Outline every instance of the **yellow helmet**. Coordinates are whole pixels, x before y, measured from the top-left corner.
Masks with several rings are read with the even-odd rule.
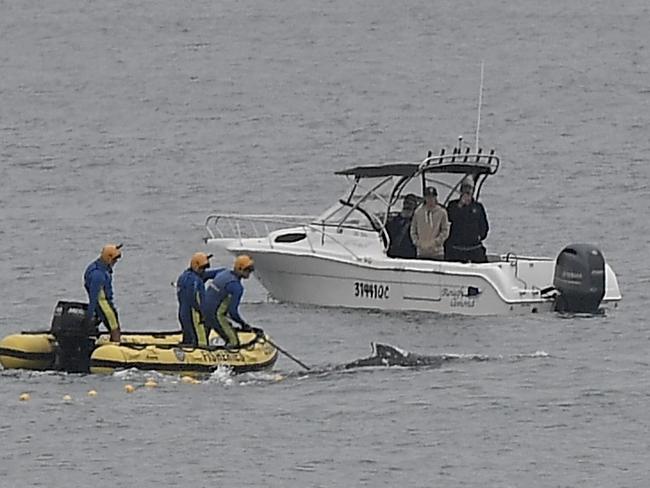
[[[240,273],[244,271],[254,271],[254,261],[250,256],[246,255],[238,255],[235,260],[233,268],[235,272]]]
[[[205,268],[209,267],[209,261],[211,257],[212,259],[212,254],[208,254],[201,252],[197,252],[192,255],[190,262],[190,268],[196,272],[200,272]]]
[[[100,254],[100,258],[104,263],[109,264],[114,264],[117,260],[121,258],[122,254],[120,250],[123,244],[106,244],[102,249]]]

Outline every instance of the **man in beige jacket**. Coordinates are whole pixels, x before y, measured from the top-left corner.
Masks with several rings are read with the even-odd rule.
[[[437,190],[432,186],[425,188],[424,197],[424,204],[415,211],[411,225],[410,232],[412,240],[417,249],[417,257],[421,259],[444,260],[444,250],[443,246],[449,234],[449,225],[447,213],[444,207],[438,204],[437,199]]]

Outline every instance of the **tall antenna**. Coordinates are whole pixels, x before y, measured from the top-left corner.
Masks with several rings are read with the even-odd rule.
[[[478,109],[477,121],[476,136],[476,150],[478,153],[479,145],[479,141],[480,121],[481,117],[482,97],[483,90],[484,70],[484,59],[481,63],[480,86],[479,94]]]

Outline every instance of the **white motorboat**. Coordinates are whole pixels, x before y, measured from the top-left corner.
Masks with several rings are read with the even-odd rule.
[[[488,254],[486,263],[468,263],[387,257],[391,237],[386,229],[386,222],[402,208],[402,201],[409,192],[421,196],[427,186],[434,185],[438,190],[440,203],[445,205],[459,194],[461,183],[470,177],[474,184],[474,197],[478,199],[483,183],[499,169],[500,160],[493,150],[489,153],[457,147],[450,153],[431,154],[421,162],[397,162],[353,167],[335,173],[349,178],[350,188],[342,198],[319,216],[213,214],[206,218],[206,245],[219,247],[233,254],[249,253],[255,261],[256,276],[272,297],[280,301],[329,306],[391,310],[411,310],[474,315],[503,315],[542,312],[552,310],[593,313],[604,307],[615,307],[621,298],[616,276],[597,248],[586,243],[566,246],[556,258],[524,256],[513,253]]]

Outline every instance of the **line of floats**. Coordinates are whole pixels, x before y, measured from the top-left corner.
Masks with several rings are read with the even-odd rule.
[[[5,369],[54,370],[76,373],[111,374],[116,371],[134,368],[143,370],[186,375],[199,375],[208,374],[224,366],[229,368],[235,373],[264,370],[272,368],[278,358],[278,350],[267,335],[259,328],[250,332],[238,331],[240,345],[236,349],[222,346],[195,347],[181,343],[182,335],[180,331],[154,332],[123,332],[120,343],[110,342],[108,334],[100,334],[94,329],[89,331],[83,326],[84,304],[60,301],[56,306],[50,330],[30,331],[9,335],[0,340],[0,363]],[[211,342],[218,336],[212,331]]]

